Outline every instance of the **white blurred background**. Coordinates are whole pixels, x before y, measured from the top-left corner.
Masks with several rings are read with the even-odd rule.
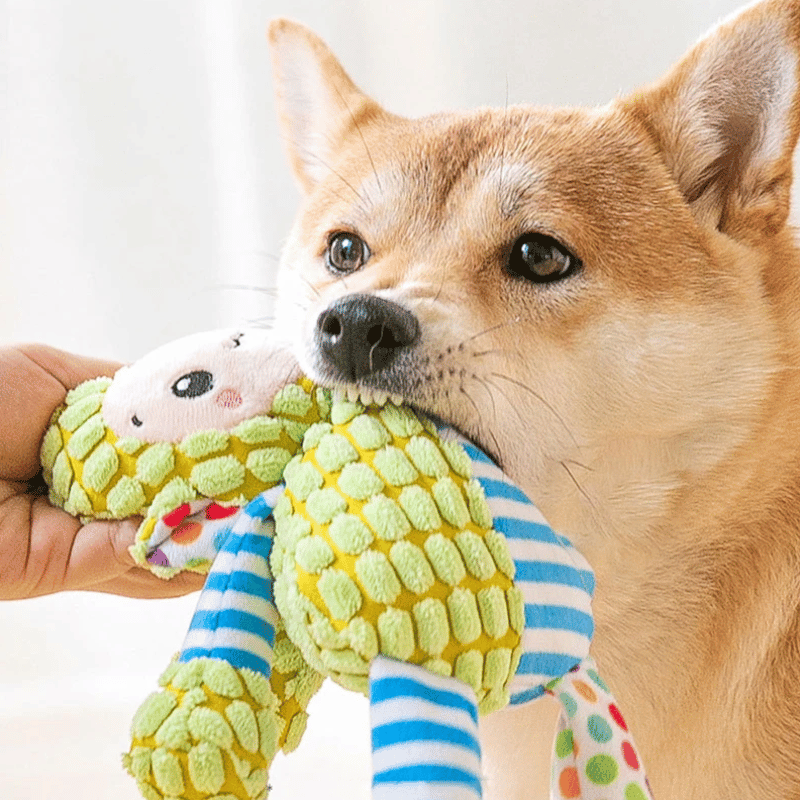
[[[396,113],[418,115],[449,108],[516,103],[596,105],[658,77],[705,29],[740,5],[734,0],[410,0],[401,3],[353,0],[0,0],[0,346],[29,339],[118,360],[131,360],[159,344],[192,331],[271,317],[273,271],[298,200],[277,132],[265,29],[269,18],[281,15],[303,20],[329,41],[356,82]],[[0,799],[5,800],[134,800],[140,795],[119,765],[132,714],[182,640],[196,600],[143,601],[76,593],[0,605]],[[274,800],[356,800],[368,798],[368,726],[364,699],[327,687],[312,707],[312,723],[302,749],[273,769]]]

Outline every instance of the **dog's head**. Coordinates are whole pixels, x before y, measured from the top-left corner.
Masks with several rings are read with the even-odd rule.
[[[298,358],[308,375],[374,399],[394,394],[445,418],[479,441],[535,496],[553,522],[579,538],[588,521],[629,526],[663,508],[672,489],[713,469],[751,434],[781,347],[774,312],[780,287],[797,282],[788,270],[794,251],[784,224],[788,215],[792,153],[798,136],[798,22],[788,3],[772,2],[753,8],[707,37],[659,85],[594,110],[512,107],[409,119],[393,116],[359,91],[324,44],[301,25],[281,20],[271,26],[281,118],[292,163],[306,197],[281,262],[278,325],[291,332]]]

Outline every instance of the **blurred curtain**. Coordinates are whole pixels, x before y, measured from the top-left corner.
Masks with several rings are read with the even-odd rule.
[[[356,82],[395,112],[416,116],[446,108],[526,102],[541,104],[598,104],[659,76],[711,23],[738,5],[734,0],[410,0],[401,3],[349,0],[0,0],[0,344],[31,339],[121,360],[132,359],[167,340],[196,330],[270,318],[275,266],[298,200],[276,127],[265,27],[269,19],[282,14],[305,21],[330,42]],[[180,643],[195,599],[156,602],[76,594],[0,605],[0,796],[6,800],[138,798],[134,785],[118,768],[130,716]],[[329,690],[316,706],[307,744],[276,773],[274,800],[367,798],[367,718],[362,700]]]

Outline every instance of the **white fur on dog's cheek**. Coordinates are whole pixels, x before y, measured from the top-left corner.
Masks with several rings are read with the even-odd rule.
[[[712,313],[626,315],[623,308],[615,318],[593,326],[585,335],[585,350],[591,359],[580,371],[585,377],[587,395],[603,399],[593,414],[598,430],[613,420],[613,428],[631,435],[646,435],[667,438],[701,430],[710,422],[751,414],[776,366],[758,336],[752,335],[757,319],[747,326],[740,318],[727,321]],[[736,397],[736,403],[731,404],[731,389]]]

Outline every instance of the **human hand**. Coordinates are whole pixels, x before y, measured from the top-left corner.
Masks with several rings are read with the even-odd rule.
[[[169,580],[162,580],[135,564],[127,548],[133,543],[139,520],[99,521],[84,525],[77,519],[50,504],[43,494],[40,478],[39,448],[53,412],[63,401],[67,391],[86,380],[103,375],[113,375],[120,364],[73,355],[40,344],[0,349],[0,599],[19,599],[70,590],[91,590],[144,598],[179,596],[203,587],[204,576],[184,572]]]

